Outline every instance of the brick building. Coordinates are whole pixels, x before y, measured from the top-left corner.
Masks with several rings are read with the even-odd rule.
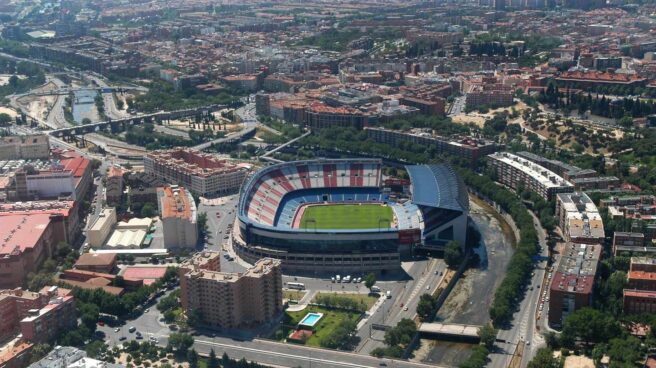
[[[592,305],[593,288],[597,274],[598,265],[601,254],[601,245],[595,244],[582,244],[566,243],[563,248],[561,258],[554,271],[549,291],[550,297],[548,319],[550,325],[560,327],[568,315],[577,310]]]

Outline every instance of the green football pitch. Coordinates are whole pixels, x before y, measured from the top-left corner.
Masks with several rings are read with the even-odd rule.
[[[300,228],[307,229],[367,229],[390,228],[393,217],[393,210],[387,206],[376,204],[349,204],[347,205],[335,204],[333,205],[320,205],[310,206],[305,209],[300,222]]]

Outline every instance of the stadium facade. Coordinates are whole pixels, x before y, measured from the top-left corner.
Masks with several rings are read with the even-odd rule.
[[[288,162],[267,167],[258,171],[245,182],[240,194],[236,229],[233,233],[233,246],[240,257],[251,263],[265,257],[280,259],[285,271],[316,272],[367,272],[399,269],[401,253],[414,247],[440,251],[449,240],[457,240],[463,247],[466,240],[468,198],[465,185],[448,165],[420,165],[406,166],[410,179],[410,185],[400,193],[386,186],[382,173],[382,161],[377,159],[337,159]],[[394,219],[380,219],[378,227],[360,229],[348,228],[325,229],[318,226],[301,226],[302,210],[310,205],[377,204],[391,207]]]

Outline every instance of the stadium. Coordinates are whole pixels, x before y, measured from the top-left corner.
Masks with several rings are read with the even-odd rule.
[[[233,247],[241,258],[252,263],[263,257],[280,258],[285,271],[316,272],[348,272],[391,271],[400,268],[401,253],[408,252],[414,247],[440,251],[449,240],[455,240],[464,246],[467,226],[468,198],[465,186],[448,165],[414,165],[405,167],[411,180],[384,179],[382,172],[382,161],[375,159],[336,159],[288,162],[265,167],[257,172],[244,183],[239,198],[236,229],[233,233]]]

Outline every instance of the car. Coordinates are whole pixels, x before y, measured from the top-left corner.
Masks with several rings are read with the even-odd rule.
[[[402,303],[401,302],[400,307],[403,307],[404,305],[404,303]]]
[[[530,343],[532,342],[528,341],[526,343],[527,346],[530,346]]]
[[[114,332],[116,332],[116,333],[120,331],[120,328],[116,328],[115,327]]]
[[[408,307],[406,305],[403,309],[403,311],[408,311]]]
[[[136,336],[142,336],[141,332],[137,331],[136,334]]]
[[[99,326],[103,326],[106,324],[102,321],[98,321],[97,325],[98,324]]]
[[[148,308],[146,309],[145,309],[144,313],[149,313],[149,308]]]
[[[125,336],[121,336],[120,338],[119,336],[119,341],[123,341],[127,339],[127,337]]]
[[[138,335],[137,334],[136,339],[139,340],[143,339],[143,336],[142,335]]]
[[[430,286],[426,286],[426,290],[430,290]]]
[[[131,333],[135,332],[136,331],[136,327],[135,326],[131,326],[128,331]]]
[[[335,277],[333,277],[335,276],[331,277],[331,282],[334,283],[335,283]]]

